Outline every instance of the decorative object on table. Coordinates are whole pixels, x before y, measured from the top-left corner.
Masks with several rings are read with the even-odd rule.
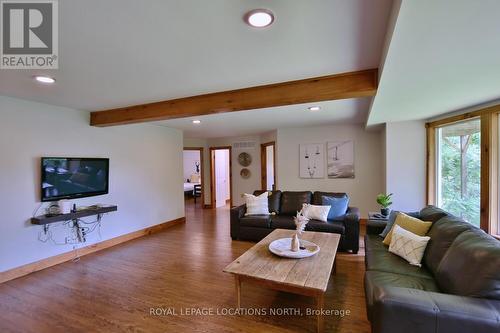
[[[196,173],[199,174],[200,172],[200,162],[198,161],[196,161],[195,164]]]
[[[243,179],[247,179],[250,178],[251,174],[251,171],[249,169],[245,168],[244,168],[240,170],[240,175]]]
[[[354,165],[354,144],[352,140],[347,140],[345,141],[333,141],[327,142],[327,172],[328,178],[355,178]]]
[[[251,155],[245,152],[243,152],[238,155],[238,162],[241,166],[246,167],[247,167],[251,164],[252,160],[252,159]]]
[[[303,232],[304,231],[306,226],[309,221],[309,218],[308,218],[304,215],[302,211],[298,212],[297,211],[297,215],[294,217],[294,221],[296,226],[296,232],[292,238],[291,247],[291,251],[296,252],[302,249],[300,245],[300,242],[299,237]]]
[[[289,258],[293,258],[297,259],[304,258],[312,256],[316,254],[320,251],[320,247],[314,243],[304,240],[300,241],[301,248],[297,251],[292,251],[291,246],[292,238],[281,238],[276,240],[275,240],[269,244],[269,251],[279,256]]]
[[[376,199],[377,203],[381,206],[381,214],[385,216],[388,216],[390,212],[390,210],[389,208],[392,204],[391,198],[393,194],[393,193],[388,194],[380,193],[382,194],[378,194]]]
[[[382,221],[388,221],[389,217],[389,215],[384,215],[379,212],[369,212],[368,214],[368,218],[369,220]]]
[[[68,214],[71,212],[72,206],[72,202],[68,200],[64,199],[58,201],[59,210],[60,214]]]
[[[324,178],[325,159],[324,158],[324,143],[318,143],[316,144],[299,144],[299,177],[312,179],[317,178]]]

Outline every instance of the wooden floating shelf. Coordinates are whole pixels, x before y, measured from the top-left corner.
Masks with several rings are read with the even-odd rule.
[[[42,225],[65,221],[101,214],[117,211],[117,205],[113,205],[111,206],[99,207],[80,210],[74,213],[63,214],[53,215],[48,215],[50,216],[44,215],[38,216],[31,218],[31,224]]]

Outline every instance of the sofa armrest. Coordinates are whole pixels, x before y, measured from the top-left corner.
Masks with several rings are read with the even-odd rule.
[[[360,212],[359,208],[355,207],[348,207],[348,209],[346,213],[346,223],[358,223],[359,225],[360,216]]]
[[[239,220],[245,215],[246,211],[246,205],[244,204],[236,207],[233,207],[230,211],[230,231],[231,237],[234,241],[235,240],[239,238],[239,224],[240,224]]]
[[[387,221],[369,220],[368,219],[366,226],[366,234],[372,235],[376,235],[381,234],[386,227],[388,222]]]
[[[420,290],[415,289],[383,286],[375,288],[372,321],[372,333],[398,333],[402,332],[409,333],[433,333],[466,332],[482,333],[500,331],[500,301],[472,297],[468,297]]]
[[[359,249],[359,238],[360,230],[359,232],[360,213],[359,208],[355,207],[349,207],[346,214],[344,219],[345,233],[345,244],[344,246],[346,250],[351,250],[355,253],[357,253]]]

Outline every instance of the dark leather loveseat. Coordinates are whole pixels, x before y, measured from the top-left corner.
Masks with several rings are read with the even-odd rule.
[[[296,228],[293,218],[302,208],[302,203],[308,203],[316,205],[322,205],[322,196],[329,196],[342,197],[347,195],[343,193],[298,191],[273,191],[268,200],[269,204],[269,209],[272,215],[261,215],[245,216],[246,210],[246,205],[242,205],[231,209],[231,236],[233,240],[242,240],[259,241],[275,229],[294,229]],[[305,230],[314,231],[336,233],[341,235],[339,250],[350,250],[354,253],[357,253],[359,248],[359,222],[360,216],[359,209],[355,207],[349,207],[345,215],[337,219],[326,222],[315,220],[309,220]],[[259,195],[264,191],[255,191],[253,195]]]
[[[474,226],[433,206],[428,206],[416,214],[421,220],[434,222],[428,234],[430,238],[422,263],[422,267],[411,266],[403,259],[388,252],[387,247],[382,244],[382,238],[378,235],[383,229],[383,225],[376,228],[367,228],[369,234],[365,238],[366,261],[365,286],[367,310],[373,333],[457,333],[485,333],[500,332],[500,242]]]

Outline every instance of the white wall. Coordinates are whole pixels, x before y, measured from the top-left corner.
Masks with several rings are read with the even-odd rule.
[[[183,152],[183,180],[185,183],[187,179],[190,179],[191,175],[196,174],[196,168],[195,164],[200,162],[200,151],[186,150],[184,151]],[[200,175],[201,173],[201,166],[200,168]]]
[[[208,147],[232,146],[236,142],[254,141],[256,144],[254,149],[232,149],[232,181],[233,205],[239,205],[245,203],[241,196],[244,193],[250,193],[261,188],[260,171],[260,136],[247,136],[243,137],[212,138],[207,140]],[[252,159],[251,165],[247,167],[251,173],[251,177],[248,179],[244,179],[240,176],[240,172],[243,167],[238,162],[238,155],[243,152],[246,152],[251,155]]]
[[[103,128],[89,127],[89,113],[75,110],[0,96],[0,204],[2,215],[0,222],[0,271],[2,271],[72,250],[72,246],[43,243],[37,240],[41,227],[30,224],[29,219],[40,202],[40,156],[110,157],[110,189],[108,195],[76,200],[77,205],[88,205],[98,203],[118,204],[118,211],[107,215],[103,218],[101,233],[104,240],[184,216],[184,202],[182,189],[182,133],[178,130],[143,124]],[[89,244],[100,240],[95,234],[89,236]]]
[[[386,124],[386,191],[389,193],[394,193],[392,209],[404,211],[416,211],[421,209],[425,204],[426,190],[426,136],[425,123],[422,121],[407,121]]]
[[[351,199],[351,205],[360,208],[363,217],[367,216],[368,211],[379,210],[375,200],[377,194],[383,191],[384,187],[383,180],[382,141],[380,132],[366,131],[362,125],[337,125],[329,126],[277,129],[277,188],[281,190],[309,190],[314,191],[318,190],[336,192],[347,192]],[[299,179],[299,143],[314,143],[332,141],[337,140],[354,140],[355,179],[330,179],[326,178],[322,179]]]

